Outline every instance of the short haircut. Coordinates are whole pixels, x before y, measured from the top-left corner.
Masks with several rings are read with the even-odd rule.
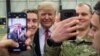
[[[36,13],[37,15],[37,10],[35,9],[33,10],[27,10],[26,13]]]
[[[78,6],[80,7],[85,5],[89,7],[91,15],[92,13],[92,9],[90,5],[86,3],[79,3]]]
[[[100,1],[98,1],[94,7],[95,12],[94,13],[98,14],[100,17]]]
[[[37,6],[38,11],[43,10],[51,10],[55,12],[56,14],[56,8],[53,2],[44,1],[46,2],[41,2],[38,6],[38,8]]]

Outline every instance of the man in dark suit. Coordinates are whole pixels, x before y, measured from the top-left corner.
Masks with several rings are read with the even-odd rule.
[[[35,45],[35,49],[37,56],[43,56],[44,52],[44,45],[49,35],[51,34],[52,30],[53,27],[52,27],[55,21],[56,11],[57,13],[56,8],[52,2],[48,2],[44,1],[46,2],[41,2],[38,6],[37,10],[38,10],[39,23],[40,22],[39,28],[37,32],[36,36],[34,40],[36,47]]]
[[[56,26],[52,33],[51,34],[51,38],[55,38],[57,37],[58,38],[59,36],[59,39],[63,40],[61,39],[62,37],[67,39],[72,36],[75,35],[79,34],[76,32],[74,34],[70,32],[72,32],[71,30],[69,33],[68,29],[72,29],[72,28],[74,29],[73,30],[77,30],[77,28],[80,28],[75,26],[74,28],[73,27],[68,27],[78,23],[80,21],[75,20],[77,19],[72,18],[70,19],[66,19],[62,21],[57,23],[55,26]],[[4,40],[0,41],[0,48],[6,48],[7,46],[11,46],[16,47],[17,44],[15,44],[17,43],[10,39],[2,39]],[[37,56],[35,53],[35,52],[34,48],[35,50],[34,45],[35,47],[34,43],[33,43],[32,48],[32,49],[23,53],[21,53],[21,56]],[[32,30],[29,26],[30,31],[26,33],[28,34],[27,35],[28,39],[25,41],[28,42],[32,43],[31,41],[27,41],[28,40],[32,39],[33,38],[35,37],[29,37],[34,35],[29,35],[34,33],[33,32],[33,31],[31,33],[31,29],[32,31],[33,29]],[[61,41],[57,41],[56,38],[55,41],[59,42]],[[30,21],[34,21],[35,20],[28,20]],[[29,43],[26,44],[31,45]],[[16,55],[12,55],[12,56],[16,56]],[[17,55],[17,56],[19,55],[17,53]],[[35,32],[35,28],[34,31]],[[36,22],[37,21],[35,21],[35,22]],[[31,22],[31,23],[32,23],[33,22]],[[32,26],[32,28],[33,28],[33,27]],[[36,27],[36,29],[37,29],[37,28]],[[34,40],[33,39],[33,41],[34,41]],[[57,43],[56,42],[56,44],[57,44]]]

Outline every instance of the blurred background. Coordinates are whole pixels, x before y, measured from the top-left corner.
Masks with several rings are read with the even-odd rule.
[[[46,0],[0,0],[0,40],[2,37],[3,36],[6,34],[7,30],[6,24],[7,20],[7,13],[12,12],[20,12],[24,11],[28,9],[36,9],[38,4],[43,1],[44,1]],[[80,3],[87,3],[91,5],[92,7],[93,9],[93,7],[98,0],[48,0],[46,1],[51,1],[54,2],[56,7],[57,7],[58,11],[62,9],[74,9],[77,4]]]

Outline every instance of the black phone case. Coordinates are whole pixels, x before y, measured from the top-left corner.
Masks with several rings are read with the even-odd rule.
[[[19,52],[27,50],[26,49],[25,41],[22,41],[17,38],[16,37],[18,36],[14,36],[10,38],[8,38],[8,35],[7,37],[8,39],[12,39],[13,40],[19,44],[19,47],[13,47],[9,46],[8,49],[9,52]],[[9,19],[9,18],[13,18],[17,17],[22,18],[26,18],[27,17],[26,13],[21,13],[23,12],[18,13],[14,12],[12,12],[8,14],[8,21]],[[26,38],[24,34],[25,40]],[[8,31],[9,32],[9,28]],[[8,34],[9,34],[10,33],[8,33]]]
[[[75,9],[65,9],[60,11],[61,15],[60,21],[61,20],[62,21],[63,20],[71,17],[76,16],[76,12]],[[76,36],[74,36],[68,39],[69,40],[75,40],[76,38]],[[75,32],[74,30],[73,32]]]
[[[61,20],[62,21],[63,20],[71,17],[76,16],[76,11],[73,9],[65,9],[60,11],[61,15],[60,21]]]

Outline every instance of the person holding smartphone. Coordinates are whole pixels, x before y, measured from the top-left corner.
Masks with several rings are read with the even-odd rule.
[[[37,37],[34,38],[35,46],[36,44],[35,49],[37,56],[43,56],[44,52],[44,46],[48,38],[48,36],[50,36],[52,32],[53,26],[55,21],[55,17],[57,12],[56,7],[55,7],[53,2],[49,1],[44,1],[40,3],[39,3],[37,7],[38,12],[39,24],[40,22],[39,27],[39,28],[37,32],[37,34],[38,32]]]
[[[27,33],[29,33],[29,35],[27,35],[27,37],[28,43],[26,40],[26,44],[30,47],[27,47],[28,50],[24,52],[22,52],[20,56],[36,56],[35,49],[35,45],[34,41],[35,35],[39,25],[39,22],[37,14],[37,10],[29,10],[25,13],[27,13]],[[30,46],[31,44],[31,48]]]
[[[25,42],[25,43],[27,47],[25,47],[29,50],[31,49],[30,45],[33,46],[32,50],[33,49],[34,50],[34,45],[32,45],[32,40],[34,37],[34,35],[38,27],[38,21],[37,12],[34,10],[30,10],[28,11],[27,12],[27,32],[25,34],[27,38]],[[19,47],[19,44],[13,40],[11,39],[7,39],[7,36],[5,36],[0,42],[0,48],[5,48],[5,50],[8,46],[15,47]],[[20,56],[20,54],[23,55],[24,52],[22,50],[22,53],[14,53],[9,53],[10,56]],[[34,52],[33,53],[35,56]],[[27,51],[26,53],[28,53]],[[7,50],[6,49],[6,51],[7,51]],[[30,52],[31,51],[29,51],[29,52]],[[31,54],[30,53],[30,55],[31,55]]]
[[[78,23],[78,21],[76,19],[67,19],[56,24],[55,30],[53,31],[53,33],[51,34],[51,36],[53,39],[54,37],[64,37],[64,38],[69,38],[69,36],[77,35],[78,33],[76,32],[70,35],[71,32],[68,32],[64,30],[66,29],[66,27],[70,26],[69,26]],[[26,45],[28,45],[28,49],[30,49],[29,45],[30,45],[30,43],[33,43],[31,41],[32,38],[35,38],[33,37],[35,32],[37,28],[37,23],[39,22],[37,21],[37,16],[36,16],[37,14],[34,14],[34,13],[29,13],[30,16],[32,16],[32,17],[30,17],[30,19],[28,18],[30,24],[29,25],[27,23],[29,29],[28,29],[29,31],[27,31],[27,36],[28,37],[26,41]],[[7,36],[5,36],[5,38],[2,41],[0,41],[0,48],[6,48],[8,46],[18,47],[18,43],[16,43],[15,41],[12,40],[12,39],[7,39]],[[33,49],[27,52],[23,52],[23,53],[21,53],[22,56],[36,56],[35,51],[34,51],[34,45],[32,45],[33,48],[32,48]],[[74,30],[76,30],[76,28],[79,28],[77,26],[75,26]],[[32,18],[33,16],[32,15],[34,15],[35,18]],[[69,24],[67,26],[66,23],[68,23],[69,22]],[[14,54],[12,56],[16,56],[16,54],[14,55]],[[72,27],[69,27],[69,28],[72,28]],[[60,28],[62,26],[62,28]],[[65,37],[68,36],[68,37]],[[61,32],[59,33],[59,32]],[[17,55],[18,56],[18,54]],[[32,20],[31,19],[32,19]],[[33,19],[34,19],[34,20]],[[73,23],[72,23],[73,22]],[[36,23],[36,24],[35,23]]]
[[[75,9],[76,11],[76,16],[78,21],[79,19],[79,23],[75,24],[78,26],[80,26],[80,28],[78,28],[76,32],[80,33],[76,35],[76,39],[74,40],[69,40],[62,37],[63,38],[57,38],[59,37],[52,38],[52,37],[47,40],[47,43],[45,47],[45,56],[84,56],[82,55],[87,56],[89,56],[97,54],[94,48],[91,47],[91,43],[92,43],[90,38],[89,38],[88,34],[90,27],[90,20],[92,16],[92,10],[90,5],[85,3],[81,3],[77,5]],[[71,30],[73,29],[69,29],[69,31]],[[70,19],[71,19],[71,18],[67,18]],[[57,50],[59,51],[54,51]],[[73,18],[75,17],[71,17]]]

